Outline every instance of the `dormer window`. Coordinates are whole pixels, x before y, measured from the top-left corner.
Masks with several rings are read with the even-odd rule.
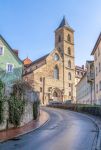
[[[14,65],[9,63],[7,63],[6,70],[7,73],[12,73],[14,69]]]
[[[4,51],[3,46],[0,46],[0,55],[1,57],[4,53]]]

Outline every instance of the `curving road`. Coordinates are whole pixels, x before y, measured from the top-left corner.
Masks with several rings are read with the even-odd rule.
[[[97,137],[97,128],[95,124],[88,118],[85,115],[78,113],[70,111],[57,109],[49,108],[42,108],[50,114],[50,119],[48,123],[46,125],[35,131],[20,137],[0,144],[0,150],[95,150],[95,148]]]

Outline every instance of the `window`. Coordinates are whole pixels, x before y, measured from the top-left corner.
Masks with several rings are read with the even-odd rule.
[[[13,72],[14,68],[14,65],[12,64],[7,64],[6,72],[7,71],[9,73]]]
[[[68,76],[68,80],[71,80],[71,73],[69,71]]]
[[[98,84],[96,84],[96,93],[98,93]]]
[[[71,96],[71,92],[69,92],[69,96]]]
[[[61,36],[59,34],[58,42],[61,42]]]
[[[97,68],[96,66],[96,77],[98,73]]]
[[[2,46],[0,46],[0,56],[2,56],[4,52],[4,50]]]
[[[58,66],[55,66],[54,71],[54,79],[59,79],[59,71]]]
[[[101,70],[101,65],[99,61],[99,73]]]
[[[67,39],[68,42],[71,42],[71,38],[70,34],[68,34]]]
[[[71,83],[69,83],[69,87],[71,87]]]
[[[68,63],[68,67],[71,68],[71,61],[69,59]]]
[[[42,92],[42,87],[40,87],[40,92]]]
[[[79,71],[77,71],[77,75],[79,75]]]
[[[71,55],[71,49],[72,48],[68,47],[68,55]]]
[[[42,82],[42,77],[40,77],[40,82]]]
[[[101,80],[99,83],[99,89],[101,92]]]
[[[59,60],[59,58],[58,54],[55,54],[54,56],[54,60],[57,61]]]

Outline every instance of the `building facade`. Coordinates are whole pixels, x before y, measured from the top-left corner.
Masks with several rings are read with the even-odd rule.
[[[84,67],[84,64],[82,67],[78,66],[75,67],[75,84],[76,86],[84,75],[86,71]]]
[[[12,85],[14,81],[19,80],[22,78],[22,73],[23,65],[22,61],[18,58],[18,51],[12,49],[2,36],[0,34],[0,79],[4,82],[6,86],[10,86]]]
[[[74,30],[70,27],[65,18],[64,17],[59,26],[55,31],[55,47],[53,51],[52,52],[33,62],[26,68],[25,69],[23,78],[27,81],[29,81],[34,90],[38,92],[40,96],[41,102],[42,104],[46,104],[51,100],[59,100],[57,101],[71,100],[75,101],[76,96],[75,89],[75,70],[74,51]]]
[[[94,76],[94,61],[87,61],[86,63],[86,67],[87,69],[85,73],[81,79],[76,86],[76,97],[77,103],[82,104],[93,104],[97,103],[95,101],[95,94],[94,90],[95,92],[95,88],[94,79],[95,81]]]
[[[96,42],[92,52],[92,53],[90,54],[94,56],[94,60],[95,74],[95,99],[96,103],[101,105],[101,32]]]

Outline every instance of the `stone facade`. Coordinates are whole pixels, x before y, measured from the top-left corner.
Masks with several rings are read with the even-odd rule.
[[[55,48],[51,53],[46,55],[39,59],[33,62],[26,68],[25,69],[23,78],[31,83],[33,89],[39,93],[41,101],[42,104],[46,104],[50,101],[48,100],[59,100],[57,101],[71,100],[74,102],[76,97],[75,88],[75,70],[74,51],[74,31],[68,24],[65,19],[64,17],[60,25],[55,31]]]
[[[22,115],[20,123],[20,126],[22,126],[33,120],[33,103],[31,102],[26,101],[23,115]],[[3,121],[0,125],[0,131],[3,130],[5,130],[9,128],[13,128],[14,126],[14,125],[8,122],[9,114],[8,108],[8,104],[6,103],[4,104],[4,108],[3,117],[4,117]]]
[[[92,55],[94,56],[94,60],[95,74],[95,98],[96,104],[100,104],[101,106],[101,32],[97,40],[95,45],[91,54]]]

